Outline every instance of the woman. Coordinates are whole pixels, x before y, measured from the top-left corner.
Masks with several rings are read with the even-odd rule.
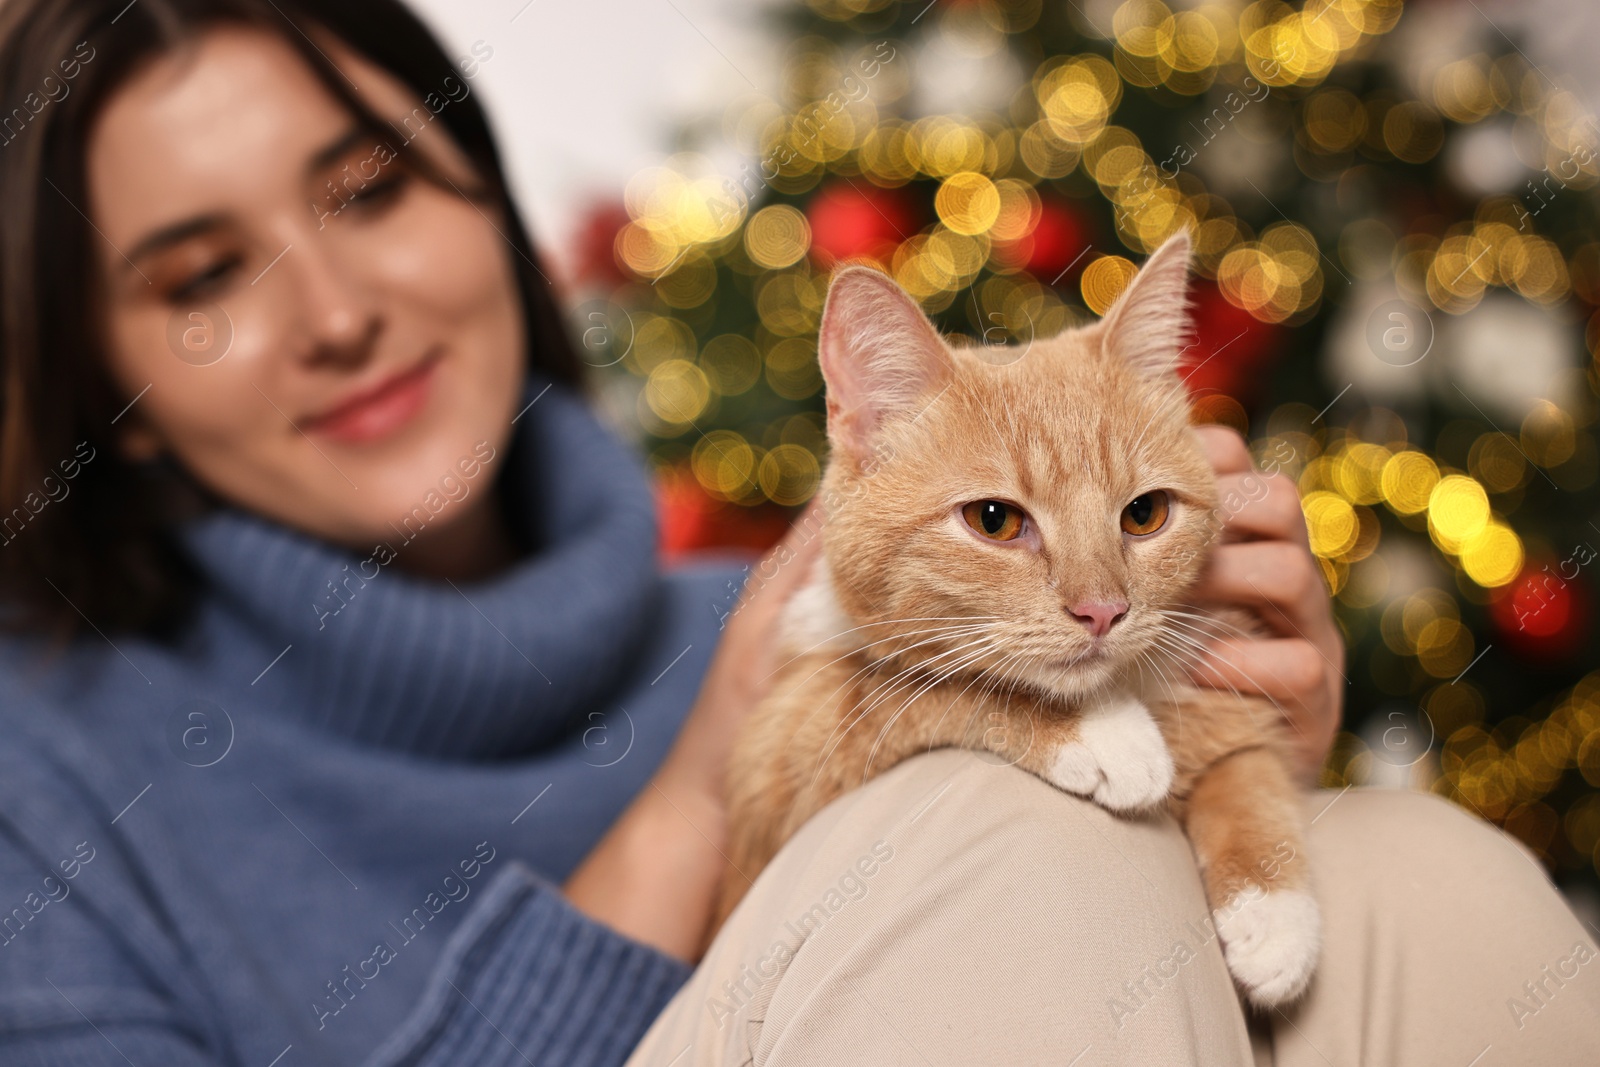
[[[0,8],[3,151],[1,529],[9,638],[0,649],[7,725],[0,755],[0,1061],[10,1064],[620,1063],[676,991],[679,999],[638,1056],[668,1062],[730,960],[764,950],[770,913],[839,874],[828,849],[870,848],[908,800],[964,766],[953,752],[913,760],[820,817],[783,853],[687,986],[720,871],[720,785],[731,735],[770,671],[770,622],[817,548],[802,526],[721,632],[738,572],[731,563],[658,574],[650,497],[637,462],[590,416],[550,289],[517,215],[470,81],[482,56],[447,57],[409,13],[381,0],[7,0]],[[1227,650],[1210,668],[1217,685],[1262,678],[1300,726],[1307,773],[1321,763],[1338,720],[1338,636],[1316,582],[1289,486],[1233,518],[1239,542],[1219,550],[1210,595],[1259,608],[1284,635]],[[1174,827],[1117,825],[1008,771],[959,808],[933,808],[934,847],[873,866],[879,877],[853,911],[891,968],[922,950],[893,901],[892,878],[968,868],[960,812],[1011,813],[983,836],[1001,846],[1054,837],[1075,819],[1163,876],[1168,918],[1189,903]],[[819,937],[782,977],[720,1004],[736,1013],[758,1002],[792,1014],[809,981],[818,999],[789,1025],[747,1020],[741,1038],[782,1046],[774,1062],[837,1062],[814,1011],[853,980]],[[1349,800],[1321,824],[1357,829],[1387,820],[1456,843],[1468,862],[1518,853],[1465,818]],[[1237,1052],[1246,1028],[1211,945],[1182,988],[1140,1010],[1156,1033],[1199,1005]],[[1066,902],[1102,886],[1098,926],[1118,924],[1130,898],[1111,868],[1069,882],[1071,855],[1041,853]],[[1507,936],[1577,928],[1546,884],[1528,874]],[[1537,1020],[1572,1048],[1568,1011],[1593,1009],[1590,974]],[[1238,441],[1212,437],[1225,478],[1248,469]],[[738,1046],[690,1038],[705,1063]],[[1013,849],[988,868],[1017,879]],[[990,1003],[989,1024],[1026,1034]],[[1450,871],[1435,865],[1421,884],[1444,888]],[[844,1006],[832,1018],[872,1029]],[[968,914],[953,929],[988,929]]]

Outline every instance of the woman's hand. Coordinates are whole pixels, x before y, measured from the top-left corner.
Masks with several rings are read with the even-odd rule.
[[[735,608],[724,620],[724,631],[708,668],[697,700],[658,776],[686,791],[697,807],[711,810],[720,821],[727,764],[741,722],[770,688],[772,674],[779,668],[777,625],[782,608],[804,582],[821,550],[822,510],[815,501],[799,517],[779,544],[750,572]]]
[[[1218,478],[1222,531],[1195,594],[1199,602],[1247,609],[1260,618],[1270,632],[1266,636],[1229,638],[1213,643],[1210,653],[1190,670],[1197,683],[1265,696],[1280,706],[1293,729],[1295,765],[1303,780],[1314,781],[1328,755],[1342,718],[1345,650],[1319,566],[1311,554],[1297,487],[1286,475],[1256,470],[1242,438],[1229,428],[1210,426],[1197,429]]]
[[[698,698],[674,744],[656,775],[569,879],[564,891],[574,906],[625,935],[692,963],[700,950],[725,870],[726,815],[723,796],[728,759],[742,721],[768,690],[778,663],[777,623],[784,604],[802,584],[820,552],[822,513],[815,502],[749,576],[735,608],[725,619],[725,629],[705,675]]]

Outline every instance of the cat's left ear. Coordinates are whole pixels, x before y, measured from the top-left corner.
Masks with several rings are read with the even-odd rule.
[[[834,275],[819,328],[819,364],[825,380],[830,442],[864,466],[875,452],[882,427],[892,420],[917,416],[948,381],[951,361],[938,331],[915,301],[891,277],[867,266],[847,266]]]
[[[1181,231],[1162,244],[1150,257],[1107,312],[1101,324],[1103,345],[1107,351],[1121,357],[1143,372],[1153,376],[1174,372],[1188,339],[1190,320],[1188,309],[1188,275],[1191,244],[1187,232]]]

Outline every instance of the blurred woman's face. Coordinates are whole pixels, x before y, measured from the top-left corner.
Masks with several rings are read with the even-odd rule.
[[[98,231],[110,371],[133,405],[118,426],[134,455],[166,450],[211,490],[233,503],[323,538],[360,548],[389,540],[425,498],[446,501],[421,544],[438,543],[437,531],[488,520],[491,480],[501,464],[520,396],[525,332],[508,246],[491,218],[463,195],[477,180],[439,122],[393,78],[343,48],[323,47],[376,113],[396,120],[397,132],[379,137],[361,130],[290,47],[273,35],[243,28],[219,28],[153,63],[119,88],[93,129],[88,150],[89,213]],[[410,137],[456,188],[411,175],[394,151]]]

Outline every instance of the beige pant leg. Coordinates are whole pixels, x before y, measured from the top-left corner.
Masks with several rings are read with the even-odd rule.
[[[1169,819],[1122,820],[978,753],[942,751],[910,760],[811,819],[759,879],[692,978],[649,1032],[629,1067],[831,1067],[848,1063],[930,1065],[1244,1064],[1250,1062],[1244,1019],[1214,940],[1188,845]],[[1257,1063],[1285,1067],[1477,1067],[1600,1064],[1600,959],[1594,944],[1526,851],[1488,824],[1434,797],[1384,789],[1309,797],[1310,851],[1325,924],[1324,953],[1307,999],[1252,1026]]]
[[[1474,1067],[1600,1065],[1600,960],[1593,935],[1572,914],[1538,865],[1520,845],[1482,820],[1432,795],[1385,790],[1354,790],[1312,797],[1309,851],[1324,919],[1325,944],[1318,972],[1304,1002],[1272,1018],[1272,1063],[1279,1067]]]
[[[1251,1062],[1250,1038],[1209,921],[1189,844],[1170,818],[1122,819],[981,753],[943,749],[908,761],[818,813],[763,872],[685,988],[673,1000],[630,1061],[630,1067],[778,1067],[1040,1065],[1087,1067],[1107,1064],[1240,1067]]]

